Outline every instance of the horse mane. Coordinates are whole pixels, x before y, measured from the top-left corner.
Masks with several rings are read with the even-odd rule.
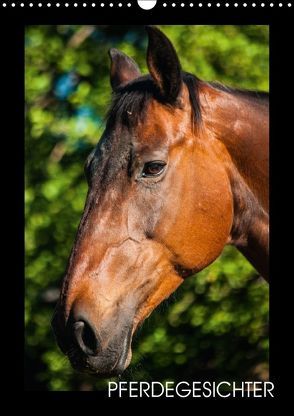
[[[208,82],[207,84],[212,87],[216,89],[236,96],[240,96],[244,98],[250,99],[261,104],[268,104],[269,102],[269,92],[250,90],[238,88],[235,88],[228,86],[216,81],[212,81],[214,82]]]
[[[151,99],[155,99],[167,106],[180,107],[180,103],[177,101],[172,104],[163,100],[150,74],[135,79],[127,84],[117,88],[113,93],[110,106],[106,116],[106,121],[108,125],[113,125],[117,120],[128,126],[134,125],[145,116],[147,105]],[[189,97],[192,110],[193,120],[196,126],[200,126],[202,121],[201,107],[199,95],[200,84],[203,83],[215,89],[237,96],[248,99],[261,104],[268,104],[269,94],[266,92],[262,92],[235,88],[227,86],[218,82],[206,82],[202,81],[193,74],[186,72],[182,72],[182,78],[189,91]]]
[[[164,101],[160,94],[156,85],[150,75],[144,75],[115,90],[112,95],[112,101],[106,116],[106,123],[111,124],[118,120],[127,125],[135,124],[144,117],[147,106],[151,99],[155,99],[167,106],[171,107],[180,107],[180,103],[177,101],[172,104]],[[200,80],[195,76],[189,73],[183,72],[183,82],[187,85],[194,120],[197,125],[201,124],[201,111],[199,95],[199,84]],[[132,114],[132,118],[128,116]]]

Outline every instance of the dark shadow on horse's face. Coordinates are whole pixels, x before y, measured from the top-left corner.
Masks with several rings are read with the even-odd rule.
[[[140,323],[183,282],[183,276],[178,270],[197,271],[203,269],[219,255],[227,241],[232,223],[232,197],[224,161],[227,156],[219,144],[210,145],[212,140],[195,136],[188,90],[176,70],[170,80],[161,78],[156,49],[152,56],[150,49],[154,43],[152,36],[162,36],[163,47],[170,47],[165,37],[155,29],[150,39],[148,65],[153,79],[147,82],[139,76],[133,62],[121,54],[112,52],[112,85],[124,83],[120,93],[120,104],[112,109],[113,116],[109,121],[103,136],[94,152],[90,155],[86,166],[89,188],[86,204],[70,259],[60,298],[52,324],[60,347],[69,357],[75,368],[103,375],[114,375],[122,372],[130,363],[132,335]],[[145,104],[144,114],[139,118],[132,107],[126,109],[124,100],[137,97],[135,89],[156,82],[160,91],[172,97],[173,103],[151,97]],[[177,59],[174,50],[167,50],[171,56],[167,61],[172,62]],[[177,70],[178,61],[173,64]]]

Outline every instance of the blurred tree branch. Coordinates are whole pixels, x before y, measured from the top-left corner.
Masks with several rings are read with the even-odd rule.
[[[95,26],[93,25],[84,25],[86,26],[82,26],[77,32],[76,31],[73,35],[69,40],[67,46],[72,48],[76,48],[80,46],[94,31],[95,30]]]

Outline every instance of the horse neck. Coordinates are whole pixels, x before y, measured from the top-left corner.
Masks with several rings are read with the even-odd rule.
[[[234,213],[232,228],[228,243],[236,246],[264,278],[268,277],[269,235],[268,192],[268,105],[263,101],[241,94],[221,91],[205,85],[202,90],[202,100],[204,111],[204,125],[217,141],[223,144],[228,154],[228,172],[230,180],[233,199]]]

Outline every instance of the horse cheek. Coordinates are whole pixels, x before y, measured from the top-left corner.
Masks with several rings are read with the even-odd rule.
[[[219,256],[227,242],[231,230],[233,215],[233,201],[228,177],[224,169],[217,164],[201,161],[197,166],[194,172],[189,171],[189,175],[192,180],[186,181],[175,203],[165,205],[166,207],[173,206],[172,211],[166,208],[166,212],[162,213],[162,218],[165,218],[157,228],[156,233],[158,240],[162,242],[173,254],[175,262],[185,268],[192,269],[196,272],[201,270],[211,263]]]

